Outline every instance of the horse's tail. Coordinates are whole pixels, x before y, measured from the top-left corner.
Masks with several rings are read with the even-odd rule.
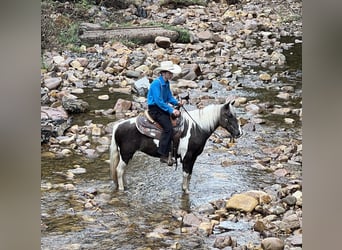
[[[117,173],[116,169],[119,163],[120,159],[120,154],[119,150],[115,137],[116,132],[118,125],[119,124],[115,124],[113,128],[112,137],[110,148],[110,175],[112,178],[117,187],[118,185]]]

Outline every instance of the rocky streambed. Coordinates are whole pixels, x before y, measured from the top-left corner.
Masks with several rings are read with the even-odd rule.
[[[142,5],[149,14],[148,18],[137,17],[133,7],[121,10],[127,20],[141,24],[153,20],[183,27],[191,31],[191,42],[186,44],[170,42],[167,38],[159,38],[154,42],[130,48],[121,42],[115,41],[90,46],[80,45],[79,51],[44,51],[41,78],[42,163],[41,202],[42,249],[288,249],[297,250],[302,249],[302,148],[301,121],[302,116],[301,65],[301,1],[247,1],[239,5],[231,5],[210,1],[207,7],[194,5],[173,9],[153,3]],[[173,92],[180,97],[188,97],[187,109],[200,108],[212,103],[221,103],[234,97],[245,135],[232,144],[227,134],[219,128],[210,138],[203,153],[196,162],[189,195],[183,195],[180,187],[181,169],[160,167],[158,160],[138,153],[134,158],[127,172],[128,189],[121,193],[113,191],[107,160],[112,126],[116,120],[134,116],[145,109],[146,83],[154,78],[153,69],[163,60],[171,60],[182,66],[182,73],[174,79],[172,86]],[[95,6],[90,10],[100,21],[106,20],[108,12]]]

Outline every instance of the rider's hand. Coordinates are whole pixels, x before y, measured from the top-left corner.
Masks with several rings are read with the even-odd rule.
[[[172,114],[176,117],[179,117],[180,115],[180,111],[176,109],[174,109]]]
[[[178,106],[181,107],[186,103],[186,100],[180,100],[182,101],[178,102]]]

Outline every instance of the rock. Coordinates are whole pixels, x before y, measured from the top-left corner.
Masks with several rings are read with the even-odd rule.
[[[93,126],[91,132],[92,136],[101,136],[102,132],[101,128],[97,126]]]
[[[196,216],[192,213],[188,213],[190,214],[185,214],[183,218],[183,224],[189,226],[199,226],[201,222],[201,220]]]
[[[211,234],[212,234],[212,232],[213,226],[211,222],[201,222],[199,226],[198,227],[199,232],[207,236]]]
[[[265,250],[284,250],[285,245],[283,241],[281,239],[273,237],[269,237],[262,240],[261,245],[262,249]]]
[[[261,107],[255,104],[248,104],[245,108],[247,112],[248,112],[255,115],[256,114],[260,113],[261,111]]]
[[[291,109],[289,108],[275,108],[272,113],[272,114],[285,115],[290,113],[291,111]]]
[[[223,249],[229,246],[232,246],[232,240],[231,236],[227,235],[228,236],[217,237],[215,240],[214,244],[214,248]]]
[[[301,224],[299,219],[297,215],[298,214],[293,214],[288,216],[287,216],[282,220],[285,224],[286,222],[286,227],[290,229],[291,231],[295,231],[293,230],[300,228]]]
[[[148,90],[150,86],[150,83],[148,78],[147,77],[143,77],[143,78],[138,79],[140,80],[135,81],[134,86],[134,90],[136,90],[136,92],[137,92],[139,96],[144,96],[144,98],[147,94]]]
[[[168,48],[170,47],[172,43],[169,37],[158,36],[155,38],[155,42],[157,45],[158,46],[162,48]]]
[[[177,87],[182,88],[198,88],[198,84],[196,82],[189,80],[179,79],[177,85]]]
[[[132,102],[130,101],[129,101],[119,98],[116,103],[114,107],[114,109],[116,113],[129,111],[130,110],[132,106]]]
[[[81,174],[86,173],[86,169],[81,167],[78,167],[73,169],[67,170],[74,174]]]
[[[267,73],[264,73],[259,75],[259,79],[261,79],[263,81],[270,81],[271,80],[271,76]]]
[[[303,244],[302,239],[302,234],[298,234],[300,235],[294,235],[289,237],[288,240],[290,240],[291,244],[294,246],[300,246],[300,248]]]
[[[278,94],[277,97],[281,99],[288,100],[290,99],[290,94],[288,93],[284,93],[282,92]]]
[[[76,189],[74,185],[72,184],[65,184],[64,187],[64,189],[70,191],[71,190],[75,190]]]
[[[288,205],[292,206],[295,205],[297,200],[295,196],[289,195],[282,199],[283,203],[284,202]]]
[[[98,95],[98,100],[109,100],[109,95],[100,95],[99,97]]]
[[[62,101],[62,105],[65,110],[71,113],[81,113],[85,112],[89,110],[89,104],[86,102],[80,99],[74,99],[73,97],[67,96],[63,96]]]
[[[226,203],[226,208],[229,209],[241,210],[247,212],[251,212],[258,204],[258,203],[257,199],[249,195],[243,194],[234,194]]]
[[[290,124],[294,124],[295,120],[291,118],[284,118],[285,123]]]
[[[62,81],[62,78],[60,77],[55,77],[53,78],[49,78],[44,80],[44,87],[47,87],[49,90],[56,89],[59,87]]]
[[[302,203],[302,192],[298,190],[299,191],[297,191],[292,194],[296,199],[297,200],[296,205],[300,205],[301,207]]]
[[[247,195],[249,195],[257,199],[258,200],[258,204],[262,205],[264,204],[268,204],[272,201],[272,197],[270,195],[263,191],[257,190],[251,190],[244,193]]]
[[[71,121],[68,117],[68,115],[64,109],[60,107],[58,108],[54,108],[45,106],[41,106],[41,142],[48,142],[51,136],[52,137],[56,137],[61,136],[63,135],[65,130],[70,126]]]

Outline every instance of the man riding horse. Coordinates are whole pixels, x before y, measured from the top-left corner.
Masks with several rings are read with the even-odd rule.
[[[181,71],[181,67],[176,64],[173,64],[172,61],[163,61],[160,65],[155,71],[160,74],[151,84],[147,95],[148,113],[163,129],[159,143],[158,152],[160,156],[160,162],[167,163],[170,167],[174,164],[173,160],[169,161],[168,159],[171,145],[171,141],[173,136],[173,127],[170,118],[171,115],[177,117],[180,115],[180,111],[168,104],[176,106],[182,106],[182,103],[177,101],[173,95],[170,89],[170,81],[174,74],[179,74]]]

